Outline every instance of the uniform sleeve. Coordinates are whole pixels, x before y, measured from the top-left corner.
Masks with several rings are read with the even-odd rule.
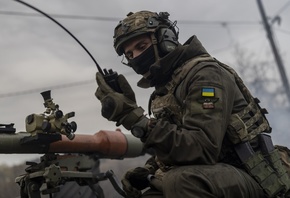
[[[218,66],[214,65],[204,65],[196,66],[194,74],[190,75],[186,79],[181,85],[181,89],[184,94],[182,126],[175,125],[161,119],[157,120],[155,127],[150,131],[148,137],[145,142],[145,147],[152,147],[155,151],[158,158],[166,164],[180,165],[189,164],[213,164],[217,162],[219,155],[234,101],[234,96],[236,91],[235,87],[235,83],[232,77],[224,70]]]

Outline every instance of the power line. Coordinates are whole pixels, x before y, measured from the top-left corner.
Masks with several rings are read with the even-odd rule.
[[[106,21],[108,21],[114,22],[118,21],[122,19],[111,17],[107,17],[89,16],[71,15],[66,15],[54,14],[50,14],[51,17],[58,18],[69,19],[86,20]],[[14,11],[0,11],[0,14],[3,15],[21,16],[34,17],[44,17],[44,16],[37,13],[30,13]]]
[[[177,20],[178,22],[178,24],[191,25],[189,24],[202,25],[219,25],[223,26],[228,25],[261,25],[261,22],[257,21],[211,21],[195,20]]]
[[[61,89],[89,84],[94,82],[96,81],[90,80],[84,80],[86,81],[82,81],[65,84],[48,87],[33,89],[15,92],[0,94],[0,98],[10,97],[30,94],[34,93],[38,93],[44,90],[55,89]],[[228,25],[261,25],[261,23],[260,22],[250,21],[212,21],[190,20],[178,20],[178,23],[181,24],[188,25],[192,24],[199,25],[220,25],[223,27],[228,27]],[[79,20],[89,20],[102,21],[115,22],[121,20],[120,18],[110,17],[87,16],[75,15],[68,15],[52,14],[49,16],[56,18],[70,19]],[[42,17],[44,16],[37,13],[29,13],[14,11],[0,11],[0,15],[24,16],[31,17]]]
[[[274,16],[278,16],[280,14],[284,11],[285,11],[288,6],[290,5],[290,1],[287,2],[287,3],[278,10]]]
[[[211,53],[212,54],[216,54],[214,55],[221,53],[225,51],[230,50],[236,46],[235,42],[233,42],[226,46],[221,48],[212,50]],[[248,44],[252,44],[250,43],[256,42],[260,39],[264,38],[262,37],[261,37],[260,33],[256,35],[255,35],[252,37],[248,39],[243,41],[239,41],[240,44],[241,42],[243,46],[246,46]]]
[[[94,83],[95,83],[95,80],[86,80],[82,81],[75,82],[64,84],[47,87],[44,87],[40,88],[32,89],[21,91],[6,93],[0,94],[0,98],[12,97],[17,96],[26,95],[34,93],[39,93],[45,90],[51,90],[67,88],[72,87],[80,86],[89,84]]]
[[[277,31],[279,31],[285,34],[290,35],[290,31],[278,28],[273,28]]]
[[[94,80],[84,80],[82,81],[81,81],[69,83],[58,85],[33,89],[26,90],[13,92],[0,94],[0,98],[4,98],[17,96],[26,95],[34,93],[39,93],[45,90],[49,90],[62,89],[79,86],[81,86],[94,83],[96,84],[96,81]],[[131,71],[130,72],[126,72],[122,74],[125,76],[129,76],[135,73]]]
[[[267,34],[270,44],[271,47],[279,70],[281,78],[284,88],[284,90],[288,100],[289,103],[290,101],[290,87],[289,83],[288,78],[285,71],[284,65],[279,53],[274,40],[271,28],[268,22],[265,10],[264,9],[263,4],[261,0],[257,0],[258,7],[262,18],[264,23],[264,27],[267,33]]]
[[[193,24],[198,25],[223,25],[221,26],[228,25],[261,25],[261,22],[257,21],[212,21],[194,20],[177,20],[178,24],[191,25]],[[117,22],[123,19],[115,17],[105,17],[93,16],[73,15],[72,15],[51,14],[50,15],[51,17],[56,18],[68,19],[81,20],[91,20],[98,21]],[[32,17],[43,17],[43,16],[37,13],[30,13],[15,11],[0,11],[0,14],[3,15],[21,16]]]

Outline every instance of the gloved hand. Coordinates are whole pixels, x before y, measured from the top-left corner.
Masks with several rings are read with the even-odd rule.
[[[154,174],[159,167],[156,161],[156,157],[154,155],[152,156],[146,161],[145,166],[149,171],[150,174],[154,175]]]
[[[149,182],[147,179],[148,174],[149,176],[149,171],[147,168],[143,167],[137,167],[135,168],[130,170],[126,172],[126,173],[122,179],[121,181],[123,186],[123,189],[129,197],[136,198],[140,197],[141,193],[141,189],[142,190],[149,186]]]
[[[125,77],[122,75],[118,75],[117,81],[123,93],[119,93],[112,89],[105,81],[101,73],[97,72],[96,76],[96,80],[99,87],[98,88],[95,93],[95,96],[101,101],[102,107],[102,116],[108,119],[108,120],[117,122],[117,126],[122,124],[126,129],[130,130],[131,128],[141,117],[146,117],[143,115],[144,111],[141,107],[137,107],[136,101],[135,94]]]
[[[137,167],[128,171],[124,176],[121,181],[123,185],[123,190],[127,193],[128,197],[137,198],[141,196],[141,190],[146,189],[144,188],[149,187],[149,183],[148,176],[150,174],[154,174],[158,167],[157,163],[155,161],[155,157],[153,156],[147,160],[144,167]]]

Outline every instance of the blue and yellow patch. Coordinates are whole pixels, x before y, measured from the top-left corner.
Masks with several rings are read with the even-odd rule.
[[[206,88],[201,88],[201,96],[198,100],[197,99],[198,103],[202,104],[203,109],[214,109],[215,107],[215,103],[220,99],[215,97],[215,89],[210,87],[204,87]]]
[[[202,92],[201,93],[202,97],[214,97],[215,96],[215,92],[214,88],[202,88]]]

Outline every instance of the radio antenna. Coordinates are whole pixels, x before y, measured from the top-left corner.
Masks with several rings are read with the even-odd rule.
[[[71,32],[56,20],[50,16],[46,13],[35,7],[27,3],[20,0],[14,0],[16,1],[31,8],[32,9],[40,13],[48,18],[54,22],[58,25],[70,35],[80,46],[84,49],[94,62],[99,72],[104,76],[104,74],[100,66],[89,51],[87,49]]]

